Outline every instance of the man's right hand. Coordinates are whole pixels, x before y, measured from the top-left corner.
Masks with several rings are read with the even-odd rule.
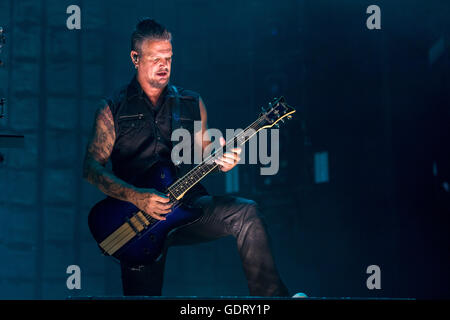
[[[166,220],[166,218],[162,216],[170,212],[173,204],[169,203],[171,199],[167,195],[158,191],[154,189],[136,188],[135,193],[131,202],[142,211],[148,214],[152,217],[158,220]]]

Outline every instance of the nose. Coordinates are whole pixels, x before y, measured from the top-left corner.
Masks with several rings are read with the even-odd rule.
[[[162,66],[163,68],[168,70],[170,65],[170,62],[164,59],[164,60],[161,61],[159,65],[160,69]]]

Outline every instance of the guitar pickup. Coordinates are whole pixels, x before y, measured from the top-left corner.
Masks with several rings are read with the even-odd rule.
[[[147,226],[151,224],[150,222],[147,223],[143,220],[146,218],[142,215],[143,216],[140,216],[141,212],[140,211],[132,217],[130,218],[127,217],[126,219],[126,223],[130,226],[137,236],[142,230],[143,230],[147,228]]]
[[[135,233],[138,234],[139,232],[137,228],[134,224],[135,223],[132,223],[131,219],[127,217],[126,220],[126,221]]]
[[[140,216],[140,212],[139,212],[134,216],[136,219],[143,227],[145,229],[147,228],[148,224],[147,224],[142,220]],[[142,218],[146,219],[143,217],[142,217]]]

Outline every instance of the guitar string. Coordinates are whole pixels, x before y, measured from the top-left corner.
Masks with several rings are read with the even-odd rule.
[[[235,136],[221,148],[225,147],[226,148],[229,144],[233,143],[234,147],[235,140],[239,139],[241,135],[245,134],[250,128],[255,129],[254,126],[262,122],[265,118],[261,116],[249,126],[239,134]],[[216,156],[219,152],[215,151],[212,155],[208,156],[203,162],[194,168],[185,175],[179,180],[183,179],[192,172],[199,168],[201,165],[205,164],[207,160]],[[134,233],[133,237],[138,234],[133,230],[131,228],[129,232],[124,232],[120,238],[121,239],[116,239],[115,243],[121,242],[127,237],[131,234]],[[181,205],[181,201],[176,200],[174,206],[172,206],[172,211],[177,208]],[[159,221],[165,221],[163,220],[156,219],[150,216],[154,220],[159,220],[153,223],[149,221],[149,225],[145,227],[145,228],[157,223]],[[139,211],[144,214],[145,218],[148,220],[149,214],[143,211]],[[211,170],[212,170],[219,165],[215,164]],[[177,184],[177,183],[172,184],[168,189]],[[172,192],[170,193],[174,196]]]
[[[186,176],[194,174],[194,171],[199,171],[201,166],[205,165],[207,161],[211,158],[215,157],[219,152],[215,151],[213,154],[208,157],[201,163],[187,173],[170,186],[167,189],[172,196],[176,197],[174,193],[169,190],[177,187],[182,184],[182,180],[186,179]],[[240,135],[246,134],[249,129],[255,129],[257,125],[261,123],[263,120],[267,120],[267,117],[261,116],[245,129],[241,132],[228,141],[225,146],[221,148],[226,147],[230,144],[234,144],[236,140],[242,145],[249,139],[239,142]],[[214,164],[205,175],[204,171],[201,177],[196,176],[197,180],[195,184],[205,177],[211,171],[218,166],[218,164]],[[173,206],[174,209],[180,206],[183,202],[176,200],[177,204]],[[274,107],[267,113],[268,114],[273,113]],[[247,138],[251,138],[252,135]],[[190,188],[186,189],[189,190]],[[185,190],[182,191],[185,192]]]
[[[179,185],[181,182],[181,180],[184,180],[186,176],[190,175],[194,171],[195,171],[200,167],[206,164],[208,160],[217,155],[218,151],[216,151],[211,155],[209,156],[205,159],[198,165],[194,168],[192,169],[181,178],[177,180],[174,184],[169,187],[170,188],[172,189]],[[226,145],[221,148],[226,147],[227,147],[232,141],[234,145],[234,139],[238,137],[239,133],[238,135],[237,135],[228,141]],[[242,132],[240,134],[243,134],[259,120],[259,119],[253,123]]]
[[[175,189],[185,182],[185,181],[189,175],[193,175],[195,171],[199,171],[202,166],[207,165],[212,165],[207,162],[212,158],[216,157],[222,150],[216,151],[203,160],[202,162],[183,176],[170,186],[168,188],[169,192],[171,192],[175,196],[177,196],[170,191]],[[235,136],[226,143],[225,146],[222,146],[222,149],[235,144],[235,140],[238,140],[242,135],[246,134],[249,129],[255,129],[254,125],[255,126],[262,122],[266,118],[260,117],[243,131]],[[219,165],[215,163],[209,172]],[[196,183],[200,180],[199,178]],[[202,178],[204,177],[199,177]]]

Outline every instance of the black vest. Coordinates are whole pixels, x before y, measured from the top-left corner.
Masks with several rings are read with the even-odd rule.
[[[163,91],[156,106],[153,106],[150,100],[142,89],[135,76],[128,86],[119,91],[113,98],[107,100],[114,119],[116,138],[111,156],[112,170],[117,177],[131,184],[148,170],[158,161],[172,162],[171,157],[172,144],[171,140],[172,128],[172,116],[179,116],[171,111],[176,110],[180,113],[179,118],[180,126],[188,130],[191,134],[191,155],[193,155],[194,135],[194,121],[200,121],[199,94],[195,92],[178,87],[174,88],[169,84]],[[184,197],[188,202],[198,196],[208,194],[207,190],[198,182]],[[178,168],[179,177],[194,166],[193,165],[182,164]],[[175,103],[179,103],[179,108],[175,108]]]

